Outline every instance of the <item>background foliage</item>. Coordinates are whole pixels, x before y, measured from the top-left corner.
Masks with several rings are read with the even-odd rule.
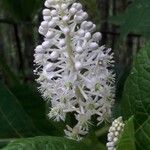
[[[34,47],[41,42],[41,38],[37,32],[39,23],[42,19],[40,14],[44,3],[40,0],[2,0],[0,3],[1,8],[0,17],[0,101],[0,148],[7,150],[15,150],[19,149],[22,150],[26,149],[33,150],[43,149],[48,150],[54,150],[58,149],[63,150],[86,149],[103,150],[107,149],[105,145],[107,141],[106,136],[109,126],[108,124],[98,127],[92,128],[88,136],[80,143],[65,139],[63,131],[65,124],[64,122],[57,123],[47,119],[46,115],[47,111],[47,107],[37,90],[33,74],[33,57]],[[113,109],[113,115],[112,120],[122,114],[124,120],[126,120],[126,125],[118,143],[117,150],[150,150],[150,96],[149,92],[150,88],[150,44],[149,40],[150,36],[150,21],[149,17],[150,11],[150,0],[144,0],[80,0],[84,5],[89,14],[91,19],[97,24],[97,30],[101,30],[103,37],[101,44],[106,44],[107,47],[112,47],[115,55],[115,71],[117,75],[116,84],[116,103]],[[68,116],[67,123],[72,124],[74,121],[71,116]]]

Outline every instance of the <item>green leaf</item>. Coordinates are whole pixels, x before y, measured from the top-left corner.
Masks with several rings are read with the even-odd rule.
[[[0,127],[0,138],[11,138],[29,136],[34,136],[37,134],[38,136],[39,131],[38,131],[30,117],[29,117],[20,104],[17,98],[7,89],[5,85],[3,85],[0,81]]]
[[[148,118],[145,122],[140,125],[139,126],[139,127],[136,131],[135,136],[136,134],[136,138],[137,140],[136,141],[137,147],[139,150],[144,149],[145,150],[149,150],[150,148],[150,117],[148,117]]]
[[[150,10],[150,1],[148,0],[134,0],[132,4],[126,9],[125,13],[124,13],[120,15],[111,17],[110,20],[111,22],[121,26],[120,28],[121,36],[122,37],[126,36],[129,32],[137,32],[144,35],[145,37],[150,38],[150,16],[149,18]]]
[[[138,55],[135,59],[131,73],[128,78],[125,85],[124,90],[123,97],[121,102],[122,114],[124,118],[128,118],[132,115],[136,116],[135,117],[134,121],[135,125],[136,144],[139,150],[140,149],[149,150],[150,148],[150,42],[142,49],[141,49]]]
[[[120,138],[117,144],[117,146],[116,150],[136,150],[135,145],[134,129],[134,126],[133,117],[131,117],[125,124],[125,126]]]
[[[63,127],[63,123],[55,123],[54,121],[50,121],[47,116],[46,107],[46,105],[43,99],[42,99],[40,94],[34,86],[28,85],[22,84],[24,85],[17,85],[12,88],[11,89],[12,93],[16,96],[21,105],[24,109],[26,112],[30,117],[36,126],[36,128],[44,133],[44,135],[53,135],[58,136],[63,135],[64,132],[63,131],[65,124]],[[40,135],[42,135],[41,133]]]
[[[53,137],[49,137],[43,136],[44,137],[39,137],[23,139],[17,140],[10,143],[9,145],[2,149],[3,150],[90,150],[87,146],[82,143],[81,143],[66,139],[66,138]]]
[[[61,123],[56,123],[53,121],[48,120],[46,116],[46,111],[45,104],[39,93],[32,86],[24,85],[19,84],[17,87],[17,85],[12,88],[11,87],[11,91],[4,85],[0,82],[0,126],[1,124],[0,131],[0,147],[1,147],[5,145],[13,138],[31,137],[45,135],[55,135],[60,136],[65,135],[63,131],[65,126],[65,123],[59,122]]]
[[[106,136],[100,137],[95,137],[98,136],[94,134],[94,131],[90,133],[83,139],[83,143],[89,146],[87,147],[90,147],[90,150],[92,149],[93,150],[106,150],[105,137]]]

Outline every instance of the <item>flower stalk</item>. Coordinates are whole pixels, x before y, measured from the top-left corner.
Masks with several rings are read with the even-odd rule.
[[[113,60],[113,54],[110,49],[105,48],[105,46],[99,46],[100,41],[102,37],[101,33],[95,31],[96,27],[97,26],[90,21],[86,21],[89,15],[82,9],[82,4],[77,3],[73,0],[46,0],[45,3],[46,8],[43,11],[43,21],[39,28],[39,33],[43,35],[44,39],[43,43],[35,48],[35,59],[34,61],[36,65],[35,73],[38,77],[37,82],[40,84],[39,89],[46,100],[50,101],[52,106],[48,115],[50,119],[54,119],[56,121],[65,120],[67,113],[74,113],[77,123],[74,127],[67,126],[65,132],[68,137],[72,139],[79,140],[88,133],[91,122],[91,118],[96,115],[98,124],[107,119],[111,116],[111,108],[114,102],[114,95],[115,91],[114,84],[114,80],[115,76],[112,70],[114,61]]]

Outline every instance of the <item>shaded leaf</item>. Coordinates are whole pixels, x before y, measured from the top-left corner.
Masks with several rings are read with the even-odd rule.
[[[46,137],[42,136],[44,137],[39,137],[24,139],[17,140],[10,143],[9,145],[2,149],[3,150],[90,150],[87,146],[82,143],[77,142],[63,138],[53,137]]]
[[[39,134],[39,132],[35,126],[31,119],[26,113],[20,104],[17,98],[0,82],[0,126],[1,124],[0,131],[0,138],[10,138],[19,137],[30,136],[34,136]]]
[[[56,123],[48,119],[46,109],[46,105],[44,101],[41,97],[40,93],[38,93],[36,88],[34,86],[28,85],[22,84],[24,85],[17,85],[10,89],[17,98],[20,103],[26,112],[30,117],[36,126],[40,131],[46,135],[63,135],[64,132],[63,131],[64,127],[62,123]],[[59,124],[59,128],[58,126]],[[42,135],[41,133],[40,135]]]
[[[145,150],[149,150],[150,148],[150,117],[148,117],[148,118],[144,123],[140,125],[138,129],[136,130],[135,135],[137,140],[136,141],[137,147],[139,150],[144,149]]]
[[[122,110],[122,114],[124,118],[128,118],[132,115],[136,116],[134,120],[135,124],[135,128],[136,142],[138,149],[144,148],[142,149],[146,150],[150,150],[150,91],[150,43],[149,43],[142,49],[141,49],[138,55],[135,59],[132,71],[127,80],[125,85],[124,90],[123,96],[121,104]]]
[[[102,141],[106,139],[105,138],[104,135],[102,138],[104,139],[102,140],[98,137],[96,136],[98,135],[95,136],[94,132],[93,132],[89,133],[89,135],[85,138],[83,140],[84,144],[88,145],[89,148],[93,150],[106,150],[106,146],[105,142]]]

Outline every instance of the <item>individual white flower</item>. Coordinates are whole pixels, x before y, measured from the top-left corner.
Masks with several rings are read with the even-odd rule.
[[[46,8],[43,11],[43,20],[39,28],[39,33],[44,36],[44,40],[42,44],[36,47],[35,52],[35,59],[34,61],[36,65],[35,73],[38,77],[37,82],[40,84],[39,89],[46,100],[51,101],[51,106],[49,114],[48,113],[49,118],[52,118],[57,121],[62,120],[64,121],[67,113],[73,112],[78,123],[72,128],[67,126],[67,130],[65,130],[66,135],[72,138],[79,140],[83,136],[88,133],[90,122],[92,116],[97,116],[98,125],[104,120],[111,116],[111,108],[114,102],[114,79],[115,77],[112,71],[113,65],[113,55],[110,49],[105,48],[105,46],[98,46],[102,36],[100,32],[95,32],[96,27],[97,26],[90,21],[87,21],[88,15],[82,8],[82,6],[80,3],[76,3],[75,0],[46,0],[45,3]]]
[[[80,141],[82,139],[81,136],[83,136],[87,134],[88,133],[85,129],[84,131],[81,126],[78,126],[78,125],[72,128],[71,127],[67,125],[67,129],[65,130],[64,131],[67,137],[74,140]]]
[[[106,145],[108,149],[109,150],[116,150],[116,145],[118,141],[119,137],[122,132],[124,128],[124,124],[122,118],[123,117],[120,117],[116,119],[112,122],[112,125],[109,130],[108,137],[107,135],[108,141],[108,143]]]

